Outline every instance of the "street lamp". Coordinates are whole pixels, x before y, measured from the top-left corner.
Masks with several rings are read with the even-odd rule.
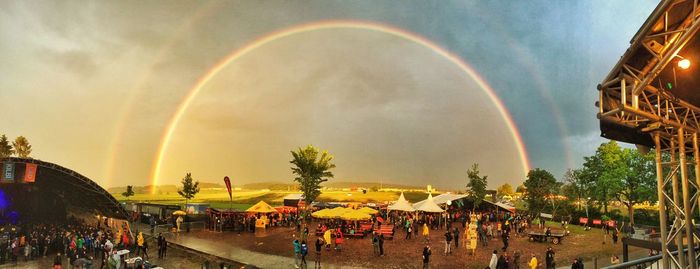
[[[586,211],[586,215],[588,219],[589,218],[588,207],[588,205],[591,199],[591,197],[587,197],[586,208],[585,206]]]
[[[685,59],[683,58],[682,60],[678,61],[678,66],[683,69],[688,69],[690,66],[691,62],[687,59]]]

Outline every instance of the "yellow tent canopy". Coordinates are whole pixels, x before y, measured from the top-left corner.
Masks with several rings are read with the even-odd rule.
[[[371,218],[371,216],[369,214],[362,212],[359,210],[353,210],[349,212],[342,215],[340,218],[344,220],[356,221],[361,220],[367,220]]]
[[[330,209],[324,209],[311,213],[312,217],[317,218],[325,219],[330,218],[332,217],[330,211]]]
[[[247,208],[246,212],[255,213],[272,213],[277,212],[277,210],[265,202],[261,201],[259,202],[248,209]]]
[[[378,211],[369,207],[363,207],[358,210],[358,211],[368,214],[372,215],[378,213]]]

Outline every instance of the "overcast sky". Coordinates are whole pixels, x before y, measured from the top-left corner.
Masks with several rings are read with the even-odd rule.
[[[460,57],[490,84],[512,116],[522,136],[533,167],[548,169],[559,179],[567,168],[580,166],[583,157],[591,154],[602,141],[595,116],[596,87],[629,45],[629,41],[657,4],[653,1],[600,1],[45,1],[0,1],[0,132],[12,138],[24,134],[34,146],[33,157],[70,167],[105,186],[148,185],[160,139],[169,121],[190,88],[215,64],[232,52],[269,33],[302,24],[328,20],[364,21],[399,28],[423,37]],[[336,157],[336,180],[384,182],[457,188],[466,184],[466,169],[479,162],[482,174],[488,175],[491,188],[505,182],[518,185],[526,176],[504,119],[474,79],[432,50],[406,39],[380,32],[358,29],[328,29],[291,35],[261,46],[229,65],[207,83],[182,118],[164,157],[160,183],[176,183],[187,171],[202,181],[217,182],[226,174],[237,184],[258,181],[291,181],[289,150],[312,143]]]

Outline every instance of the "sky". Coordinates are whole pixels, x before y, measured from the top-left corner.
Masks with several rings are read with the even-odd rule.
[[[33,157],[71,168],[106,187],[150,184],[156,177],[159,184],[174,184],[190,171],[200,181],[219,182],[227,174],[235,185],[263,181],[291,182],[290,151],[310,143],[335,155],[335,180],[392,183],[458,189],[466,184],[466,170],[477,162],[492,188],[506,182],[516,186],[525,179],[526,168],[507,118],[511,117],[517,134],[521,136],[530,168],[544,168],[560,179],[568,168],[575,168],[603,142],[595,115],[596,87],[629,45],[630,40],[658,3],[648,1],[279,1],[1,1],[0,9],[0,134],[27,137],[33,146]],[[359,27],[335,27],[295,32],[262,43],[256,42],[274,33],[329,21],[339,21]],[[244,47],[251,50],[222,65],[226,58]],[[186,107],[182,105],[195,88],[199,88]],[[509,116],[505,118],[497,106],[501,101]],[[171,126],[172,132],[168,143],[161,143]],[[177,125],[171,120],[181,110]],[[489,97],[489,90],[498,98],[498,103]]]

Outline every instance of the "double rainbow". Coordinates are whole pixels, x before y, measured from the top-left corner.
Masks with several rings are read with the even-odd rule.
[[[277,40],[293,35],[313,31],[339,29],[359,29],[379,32],[399,37],[413,42],[427,48],[451,62],[457,66],[478,84],[480,88],[494,105],[505,122],[518,151],[520,157],[522,168],[525,174],[530,170],[530,162],[521,136],[510,114],[493,90],[479,74],[459,57],[436,44],[419,35],[395,27],[374,23],[355,21],[323,21],[299,25],[270,33],[256,39],[226,56],[212,67],[201,77],[197,81],[184,97],[171,118],[161,137],[160,143],[153,162],[154,163],[151,175],[151,185],[157,185],[159,181],[164,157],[167,152],[170,141],[180,121],[192,102],[202,90],[206,84],[222,70],[230,64],[258,48]]]

